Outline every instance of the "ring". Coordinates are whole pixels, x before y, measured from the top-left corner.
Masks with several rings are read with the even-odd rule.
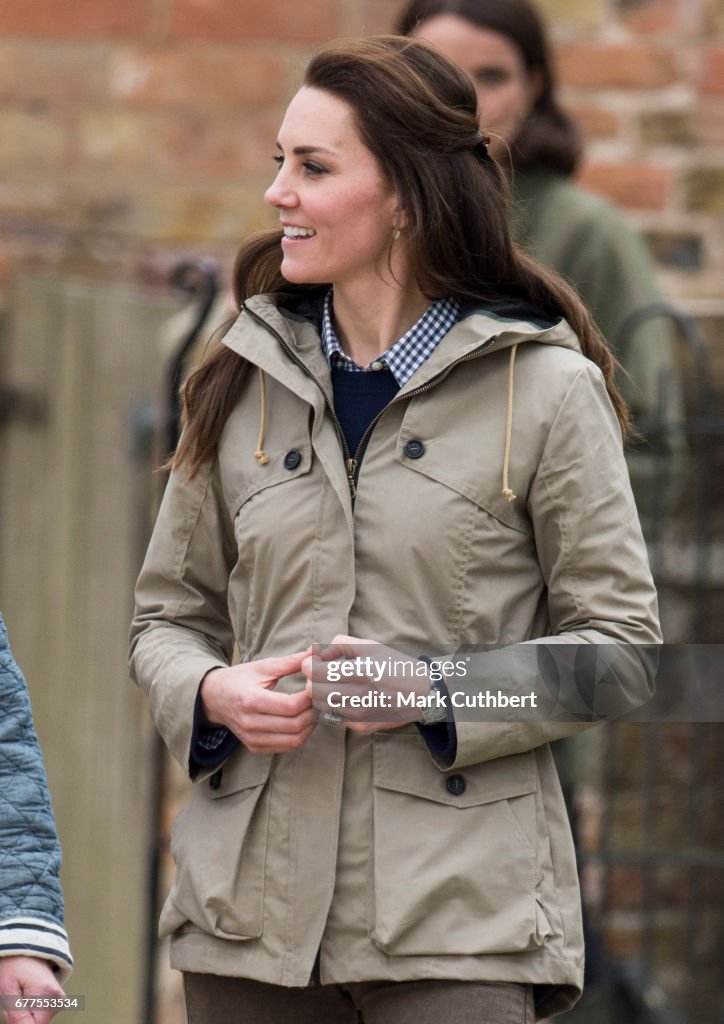
[[[337,726],[343,722],[343,717],[333,710],[328,710],[321,713],[319,717],[319,721],[329,725]]]

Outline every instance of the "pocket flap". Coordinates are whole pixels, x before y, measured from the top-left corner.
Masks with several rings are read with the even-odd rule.
[[[257,494],[267,489],[293,480],[309,473],[312,465],[312,448],[310,440],[306,437],[295,441],[290,441],[284,450],[267,452],[269,462],[262,466],[251,467],[249,477],[242,490],[234,495],[229,504],[230,513],[233,518],[237,515],[244,504]]]
[[[434,765],[422,738],[414,735],[396,735],[377,733],[374,738],[374,783],[378,787],[461,808],[478,805],[531,793],[537,789],[537,773],[534,754],[530,751],[443,772]]]
[[[425,432],[425,452],[421,458],[409,458],[406,454],[406,445],[410,440],[409,429],[403,429],[400,434],[395,457],[397,462],[409,469],[447,487],[476,504],[487,513],[505,525],[529,536],[534,532],[526,508],[525,494],[520,490],[518,502],[509,502],[502,492],[502,460],[490,459],[486,449],[471,451],[468,458],[459,456],[460,451],[465,451],[464,439],[450,439],[444,434],[431,437]],[[520,475],[516,474],[516,489],[523,487]]]

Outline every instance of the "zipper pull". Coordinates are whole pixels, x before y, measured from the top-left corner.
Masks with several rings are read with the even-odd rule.
[[[350,458],[346,462],[348,481],[352,499],[354,500],[356,496],[355,472],[357,467],[357,460]]]

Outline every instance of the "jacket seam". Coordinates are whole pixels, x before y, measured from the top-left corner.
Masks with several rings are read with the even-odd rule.
[[[317,636],[317,625],[320,619],[322,590],[320,578],[319,559],[318,555],[323,535],[324,514],[327,497],[327,486],[321,486],[314,540],[314,550],[312,554],[311,584],[312,600],[311,640]]]
[[[334,804],[337,822],[336,829],[330,829],[330,836],[328,850],[329,861],[332,865],[331,876],[331,888],[324,926],[323,926],[318,948],[321,949],[326,929],[326,920],[329,916],[329,911],[333,903],[337,877],[336,865],[339,848],[339,835],[341,819],[341,811],[347,756],[347,744],[350,733],[344,729],[344,735],[341,739],[342,747],[342,757],[337,762],[337,776],[334,791],[335,804]],[[374,842],[373,837],[370,841],[370,849],[373,856],[369,860],[374,858]],[[371,815],[375,812],[372,804]],[[321,973],[321,955],[320,957],[320,977]]]
[[[565,567],[565,574],[570,582],[570,592],[575,604],[576,614],[583,617],[584,612],[571,557],[570,539],[567,521],[567,513],[562,505],[557,499],[547,478],[546,462],[548,446],[559,420],[562,416],[568,399],[577,383],[587,368],[583,367],[577,372],[561,402],[558,410],[551,425],[541,457],[539,467],[540,478],[545,488],[547,496],[557,514],[561,538],[561,552]]]
[[[466,592],[466,586],[471,557],[472,543],[478,511],[478,506],[473,503],[469,514],[455,581],[453,585],[453,591],[454,599],[452,605],[452,611],[450,623],[450,635],[454,638],[452,642],[459,644],[462,627],[464,600]]]
[[[288,829],[289,857],[286,875],[286,901],[288,909],[286,917],[286,954],[283,962],[282,973],[283,977],[287,977],[291,960],[293,974],[296,963],[296,945],[294,941],[295,916],[294,881],[296,876],[297,860],[297,845],[299,833],[298,824],[299,805],[298,792],[303,772],[298,770],[294,775],[290,806],[288,818]],[[303,759],[304,750],[301,755]]]
[[[189,527],[184,543],[179,546],[179,551],[174,569],[174,577],[183,589],[183,593],[178,599],[176,607],[169,616],[173,622],[178,618],[189,599],[188,589],[183,585],[183,569],[187,561],[188,551],[194,534],[198,526],[202,511],[208,495],[211,476],[210,471],[206,478],[204,489],[192,522]]]
[[[375,816],[375,800],[377,789],[375,782],[375,743],[373,734],[370,744],[371,748],[370,753],[372,763],[371,767],[372,773],[372,791],[369,803],[369,823],[370,849],[371,855],[368,860],[367,897],[368,920],[365,922],[367,938],[374,943],[374,933],[376,928],[377,914],[375,875],[376,865]]]
[[[554,898],[557,921],[564,943],[568,940],[566,922],[561,909],[561,896],[558,882],[559,866],[554,858],[551,843],[551,830],[549,826],[549,818],[544,790],[541,784],[540,764],[536,756],[536,771],[538,779],[538,787],[536,793],[536,802],[540,807],[540,811],[545,828],[548,849],[547,853],[550,861],[550,869],[551,885]],[[536,891],[539,893],[545,876],[545,868],[541,865],[543,877],[536,887]],[[536,809],[536,817],[538,812]]]

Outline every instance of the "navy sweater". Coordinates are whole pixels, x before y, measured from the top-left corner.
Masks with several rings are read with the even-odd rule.
[[[388,369],[364,372],[352,372],[333,367],[331,372],[335,412],[342,428],[351,456],[355,455],[365,431],[373,420],[399,391],[399,386],[392,372]]]

